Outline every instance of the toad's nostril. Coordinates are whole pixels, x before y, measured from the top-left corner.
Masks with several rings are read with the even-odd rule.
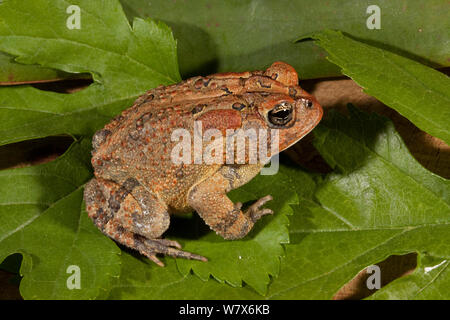
[[[303,99],[303,101],[304,105],[308,108],[311,108],[313,106],[313,102],[311,100]]]

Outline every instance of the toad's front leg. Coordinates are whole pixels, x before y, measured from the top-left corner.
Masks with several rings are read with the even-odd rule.
[[[182,246],[176,241],[160,238],[169,226],[170,220],[166,205],[155,196],[149,193],[134,179],[129,179],[121,186],[114,182],[97,178],[92,180],[86,184],[84,195],[89,216],[102,232],[118,242],[138,251],[160,266],[165,266],[155,255],[162,254],[177,257],[207,261],[204,257],[180,250]]]
[[[225,239],[231,240],[243,238],[252,228],[255,222],[260,219],[263,215],[273,214],[272,210],[260,207],[273,198],[269,195],[264,197],[257,201],[244,212],[241,209],[242,203],[234,203],[227,197],[226,193],[238,185],[242,185],[246,179],[241,174],[243,171],[230,170],[230,167],[224,167],[211,177],[193,187],[188,196],[188,200],[189,204],[215,232]],[[246,170],[247,173],[252,170]],[[251,172],[252,177],[255,175]],[[258,170],[256,167],[254,171]]]

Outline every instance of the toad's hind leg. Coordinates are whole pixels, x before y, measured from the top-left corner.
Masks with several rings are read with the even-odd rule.
[[[177,257],[207,261],[204,257],[180,250],[181,246],[177,241],[159,238],[169,226],[170,219],[165,205],[157,197],[147,193],[135,180],[128,180],[121,186],[111,181],[100,179],[93,179],[86,184],[84,195],[89,216],[100,230],[105,234],[120,243],[138,251],[160,266],[165,266],[155,255],[162,254]]]

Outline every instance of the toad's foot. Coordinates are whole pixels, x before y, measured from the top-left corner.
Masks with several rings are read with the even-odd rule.
[[[273,214],[273,211],[267,208],[261,208],[264,204],[273,198],[269,195],[258,200],[245,211],[241,211],[242,203],[234,203],[228,198],[226,194],[231,188],[229,179],[220,172],[216,172],[211,178],[200,183],[191,189],[188,199],[189,204],[217,234],[228,240],[232,240],[241,239],[247,235],[252,228],[255,222],[263,216],[269,214]]]
[[[135,245],[139,252],[147,257],[152,261],[163,268],[165,264],[161,262],[156,256],[156,254],[162,254],[178,258],[192,259],[207,262],[208,261],[205,257],[195,254],[187,252],[181,250],[181,245],[176,241],[165,239],[148,239],[142,236],[136,235],[134,237]]]
[[[255,222],[261,218],[263,216],[269,214],[273,214],[273,210],[266,208],[261,208],[265,203],[272,200],[273,199],[271,195],[268,195],[258,200],[246,210],[245,214],[250,217],[253,222]]]

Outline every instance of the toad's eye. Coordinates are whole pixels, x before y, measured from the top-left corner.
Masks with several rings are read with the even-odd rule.
[[[282,126],[286,124],[292,120],[293,116],[293,109],[292,105],[287,102],[283,102],[281,103],[276,105],[273,109],[269,111],[268,115],[268,119],[270,123],[276,126]]]

